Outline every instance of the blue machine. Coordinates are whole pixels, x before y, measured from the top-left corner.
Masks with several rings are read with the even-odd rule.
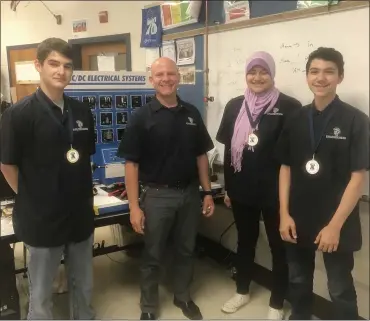
[[[149,82],[149,74],[142,72],[137,73],[133,72],[107,72],[85,71],[75,71],[72,77],[72,81],[65,91],[67,95],[88,104],[93,114],[95,126],[95,132],[96,152],[91,161],[98,167],[94,172],[94,181],[107,185],[124,179],[124,159],[118,158],[116,155],[119,143],[124,135],[127,122],[135,111],[153,98],[154,92]]]

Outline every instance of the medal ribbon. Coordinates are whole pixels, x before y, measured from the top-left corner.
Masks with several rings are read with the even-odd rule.
[[[258,115],[254,121],[253,118],[249,109],[248,105],[245,102],[245,106],[248,118],[252,129],[252,132],[253,134],[255,130],[264,114],[268,107],[268,105],[266,105]],[[254,151],[254,147],[249,145],[248,149]],[[249,138],[249,137],[250,133],[248,136],[248,140]]]
[[[256,118],[254,121],[251,113],[247,104],[245,104],[245,106],[247,114],[250,124],[252,128],[252,134],[259,123],[264,114],[268,107],[268,105],[267,104]]]
[[[321,141],[324,134],[327,126],[335,111],[335,107],[333,105],[330,109],[325,119],[324,120],[320,135],[318,140],[316,142],[315,139],[314,131],[313,118],[314,107],[312,104],[312,108],[309,109],[308,113],[308,117],[310,134],[311,150],[312,148],[313,160]]]

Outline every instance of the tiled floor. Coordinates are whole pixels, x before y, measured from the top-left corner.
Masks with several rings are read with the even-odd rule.
[[[355,264],[353,272],[353,276],[357,294],[359,312],[362,317],[369,319],[369,240],[369,203],[360,202],[360,214],[362,229],[363,246],[360,251],[355,253]],[[235,225],[228,229],[227,233],[222,234],[233,221],[232,212],[225,207],[221,207],[216,211],[214,216],[207,221],[203,221],[202,228],[202,233],[216,242],[220,242],[225,247],[231,250],[235,250],[237,242],[236,230]],[[327,278],[321,253],[317,253],[316,258],[316,266],[314,278],[314,292],[330,301],[330,297],[327,288]],[[263,223],[260,223],[260,237],[257,245],[255,262],[271,270],[272,260],[266,234]]]
[[[140,314],[139,303],[139,259],[127,257],[124,253],[115,253],[108,256],[95,257],[94,262],[94,286],[93,305],[97,313],[97,319],[138,319]],[[269,296],[269,292],[254,283],[252,287],[252,300],[248,305],[233,315],[227,315],[221,312],[220,307],[234,292],[234,282],[230,277],[230,272],[210,259],[197,259],[196,264],[195,275],[192,290],[194,301],[200,306],[204,319],[262,319],[266,318]],[[369,318],[369,225],[368,204],[363,204],[361,217],[363,228],[363,249],[355,255],[356,264],[353,274],[357,291],[360,315]],[[171,284],[169,276],[170,269],[166,268],[162,274],[166,275],[160,287],[161,307],[160,319],[185,319],[180,310],[172,304]],[[315,293],[329,299],[326,286],[326,276],[321,256],[317,255],[315,275]],[[68,294],[55,295],[55,317],[61,319],[68,319]],[[256,261],[269,269],[271,256],[266,242],[260,241],[257,250]],[[21,295],[22,317],[26,317],[27,303],[27,280],[18,275],[19,291]],[[95,238],[96,243],[105,239],[106,245],[112,244],[113,240],[110,227],[96,229]],[[21,267],[23,263],[21,243],[16,246],[16,266]],[[170,262],[166,264],[167,268]]]
[[[95,257],[94,262],[94,286],[93,305],[96,311],[98,319],[136,319],[140,318],[139,297],[139,259],[131,258],[122,253],[115,253],[108,256]],[[220,309],[222,305],[234,292],[234,282],[230,277],[229,271],[209,259],[201,259],[196,262],[195,276],[192,288],[193,299],[200,306],[204,319],[265,319],[267,313],[269,297],[269,292],[255,284],[252,285],[252,299],[250,303],[235,314],[229,315],[222,313]],[[170,277],[164,278],[160,288],[161,308],[160,319],[186,319],[180,310],[172,304],[173,297],[171,293]],[[55,318],[68,319],[68,294],[56,294],[54,298],[54,310]],[[18,278],[22,309],[22,318],[26,316],[27,306],[27,282],[20,274]],[[96,231],[96,241],[104,239],[108,244],[111,237],[110,228],[101,228]],[[17,256],[16,263],[20,267],[22,263],[21,245],[19,243],[16,249]],[[169,268],[162,274],[169,275]],[[169,266],[170,261],[165,265]]]

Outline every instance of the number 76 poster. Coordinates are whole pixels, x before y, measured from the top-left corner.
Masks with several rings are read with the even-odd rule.
[[[160,47],[162,42],[162,33],[163,33],[161,17],[161,11],[160,6],[155,6],[143,9],[142,10],[142,29],[141,42],[140,47],[152,48],[155,47]]]

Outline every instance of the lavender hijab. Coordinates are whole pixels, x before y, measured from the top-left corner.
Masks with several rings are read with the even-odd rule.
[[[258,124],[254,130],[250,124],[246,109],[249,108],[251,115],[254,121],[267,105],[268,106],[264,113],[269,113],[276,103],[279,96],[279,91],[273,85],[273,87],[261,93],[256,94],[251,90],[248,87],[245,92],[243,104],[235,123],[233,135],[231,143],[231,165],[234,167],[235,171],[241,171],[241,166],[243,153],[245,146],[247,143],[249,134],[258,129]],[[265,69],[270,75],[273,80],[275,76],[275,63],[273,57],[266,52],[260,51],[254,53],[247,61],[245,70],[247,74],[254,67],[259,66]],[[253,147],[250,146],[247,148],[253,152]]]

